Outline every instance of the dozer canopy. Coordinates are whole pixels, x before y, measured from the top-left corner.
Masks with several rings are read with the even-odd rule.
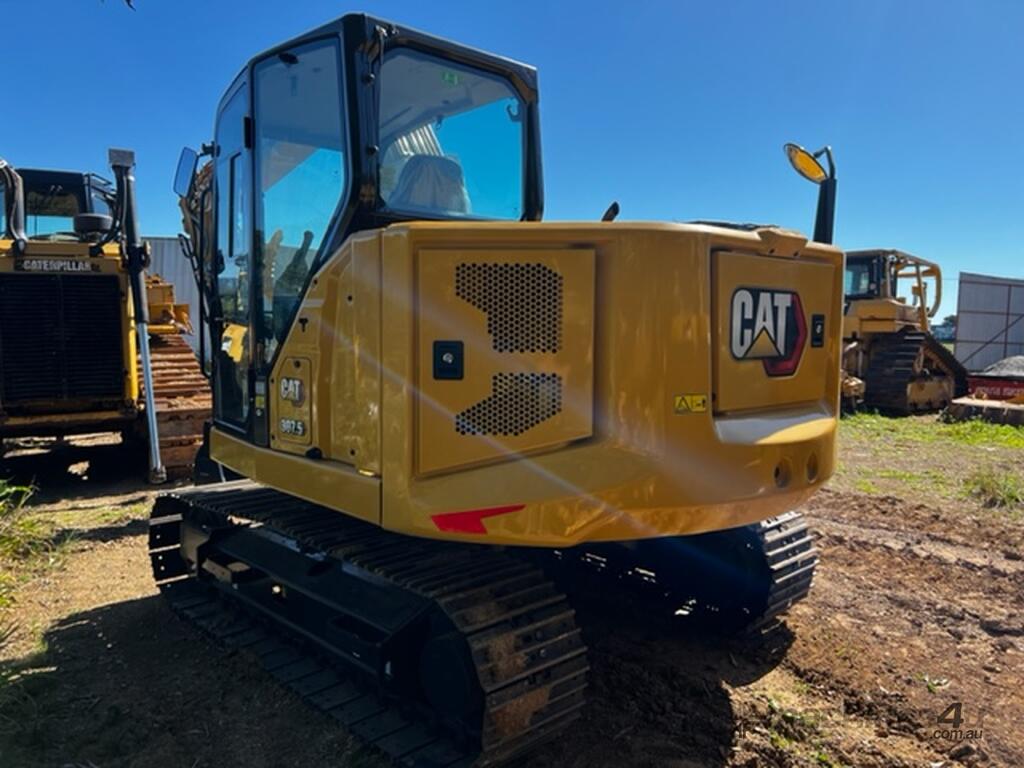
[[[941,302],[942,275],[939,266],[935,263],[896,249],[849,250],[846,255],[844,290],[847,301],[869,299],[887,299],[898,300],[900,280],[910,284],[913,304],[920,309],[923,316],[922,323],[926,325],[927,319],[935,315]],[[928,280],[933,284],[930,298],[928,294]]]

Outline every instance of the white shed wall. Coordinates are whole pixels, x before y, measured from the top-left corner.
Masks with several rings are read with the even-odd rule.
[[[979,371],[1008,356],[1024,355],[1024,280],[960,272],[955,355],[969,371]]]

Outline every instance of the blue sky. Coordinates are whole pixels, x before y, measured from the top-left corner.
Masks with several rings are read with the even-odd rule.
[[[1024,2],[691,2],[583,3],[555,2],[363,2],[359,7],[321,0],[137,0],[134,13],[117,0],[0,0],[5,41],[36,41],[15,47],[5,66],[5,117],[0,135],[0,154],[16,165],[105,170],[108,145],[133,147],[138,155],[139,197],[144,230],[152,235],[177,232],[177,211],[170,185],[179,148],[210,138],[215,103],[238,68],[250,55],[349,10],[363,10],[534,64],[540,71],[547,219],[596,219],[613,199],[621,202],[623,219],[722,219],[771,222],[810,231],[816,190],[788,169],[781,148],[784,141],[835,148],[839,182],[836,241],[847,249],[892,245],[940,262],[946,272],[944,311],[953,311],[958,270],[1024,277],[1024,168],[1024,91],[1019,83],[1024,70]]]

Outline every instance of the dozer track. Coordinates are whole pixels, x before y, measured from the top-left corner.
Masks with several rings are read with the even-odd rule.
[[[150,345],[161,459],[170,478],[190,477],[197,452],[203,440],[203,424],[211,417],[212,405],[209,383],[202,373],[197,357],[183,336],[178,334],[159,334],[150,337]]]
[[[174,610],[229,646],[251,649],[267,669],[312,705],[330,714],[401,764],[412,766],[493,765],[517,758],[560,733],[579,715],[587,685],[588,661],[572,607],[536,564],[489,547],[453,544],[406,537],[244,480],[162,496],[155,505],[150,528],[150,549],[155,578]]]
[[[864,402],[866,407],[890,414],[901,415],[940,409],[953,399],[967,393],[967,374],[960,362],[929,333],[915,330],[904,330],[890,337],[877,339],[864,379],[866,387]],[[952,380],[951,395],[946,402],[920,401],[912,398],[909,387],[915,380],[949,376]]]

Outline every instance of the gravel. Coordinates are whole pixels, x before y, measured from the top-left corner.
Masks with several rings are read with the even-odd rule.
[[[1018,355],[1005,358],[991,365],[984,369],[984,374],[1006,376],[1020,376],[1024,377],[1024,355]]]

